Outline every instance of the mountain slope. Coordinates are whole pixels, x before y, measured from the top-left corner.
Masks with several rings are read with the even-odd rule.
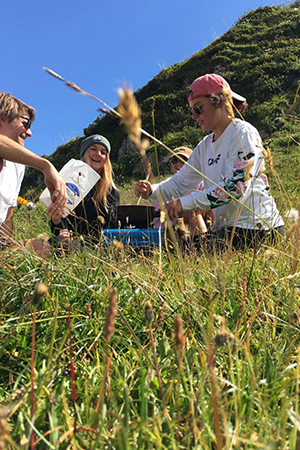
[[[203,134],[191,119],[186,99],[189,85],[197,77],[210,72],[218,73],[225,77],[235,91],[246,97],[250,107],[245,114],[245,118],[255,125],[262,134],[263,139],[271,138],[275,146],[286,139],[285,145],[289,147],[289,151],[297,145],[299,129],[295,113],[291,116],[286,114],[295,99],[300,79],[300,1],[286,6],[261,7],[242,16],[233,27],[205,48],[185,61],[166,68],[135,93],[142,110],[143,128],[155,135],[171,148],[180,145],[195,146]],[[117,163],[119,150],[124,142],[125,134],[118,120],[109,114],[98,118],[84,130],[85,136],[97,133],[105,135],[112,142],[112,152],[111,156],[117,176],[130,174],[134,165],[138,159],[138,155],[129,155]],[[72,157],[78,157],[81,138],[76,138],[58,148],[49,158],[58,169]],[[43,185],[42,176],[33,169],[27,169],[22,191],[32,195],[40,191]],[[155,130],[153,130],[152,109],[155,117]],[[158,147],[158,152],[164,154],[165,150]],[[294,141],[288,138],[294,133]]]

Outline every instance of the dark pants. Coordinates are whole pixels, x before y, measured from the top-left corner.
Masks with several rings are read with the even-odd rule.
[[[277,228],[269,230],[258,230],[228,227],[209,234],[208,239],[209,245],[213,246],[220,251],[225,250],[229,247],[231,242],[232,248],[239,250],[245,250],[251,248],[258,248],[264,241],[268,244],[273,244],[279,241],[281,237],[277,235],[285,236],[285,230],[284,226],[282,226]]]
[[[279,241],[281,237],[277,235],[285,236],[285,228],[283,226],[270,230],[256,230],[230,227],[199,236],[195,236],[193,240],[194,249],[195,248],[200,251],[204,249],[208,250],[209,252],[215,250],[218,252],[224,251],[230,247],[234,249],[243,251],[250,248],[257,248],[264,242],[268,244],[273,244]]]

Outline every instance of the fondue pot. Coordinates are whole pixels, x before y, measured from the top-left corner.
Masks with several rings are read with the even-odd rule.
[[[152,228],[153,222],[154,217],[160,217],[160,211],[155,211],[155,207],[144,205],[119,205],[117,208],[117,223],[120,222],[121,224],[121,228],[128,228],[132,227],[139,228]]]

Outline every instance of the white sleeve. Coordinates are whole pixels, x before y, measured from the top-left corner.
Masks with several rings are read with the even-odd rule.
[[[195,185],[201,181],[201,176],[191,168],[184,166],[165,186],[161,186],[159,190],[161,191],[164,201],[172,200],[172,197],[180,199],[183,210],[206,210],[213,209],[226,204],[236,199],[246,199],[251,193],[252,182],[259,176],[264,163],[262,152],[262,145],[260,137],[256,129],[248,124],[235,130],[235,134],[229,144],[226,155],[226,167],[223,182],[218,185],[211,184],[211,186],[202,191],[194,191],[189,193],[191,189],[195,189]],[[201,172],[195,160],[197,153],[190,158],[192,165]]]
[[[150,199],[155,202],[161,202],[162,200],[165,202],[172,200],[172,198],[178,198],[183,195],[188,194],[192,190],[197,188],[199,184],[203,179],[199,173],[200,168],[196,156],[196,149],[189,159],[177,173],[170,178],[160,183],[152,185],[152,193]]]

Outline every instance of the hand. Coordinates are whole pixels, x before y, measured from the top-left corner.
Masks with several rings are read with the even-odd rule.
[[[45,183],[50,192],[51,199],[53,203],[58,203],[59,207],[64,207],[67,201],[66,187],[65,183],[62,179],[53,165],[49,161],[45,160],[46,164],[47,164],[43,171],[45,179]]]
[[[52,221],[55,225],[58,225],[61,221],[62,216],[63,218],[64,212],[63,208],[60,207],[58,202],[54,202],[56,203],[51,203],[47,209],[47,213],[50,217]]]
[[[151,195],[152,191],[152,186],[150,182],[146,180],[141,180],[136,184],[135,191],[135,196],[138,197],[142,196],[142,198],[146,199]]]
[[[165,203],[165,206],[167,214],[168,215],[170,220],[176,219],[181,212],[183,211],[182,206],[182,205],[179,199],[176,199]]]
[[[59,236],[60,236],[66,239],[70,239],[70,233],[68,229],[64,229],[60,231]]]

